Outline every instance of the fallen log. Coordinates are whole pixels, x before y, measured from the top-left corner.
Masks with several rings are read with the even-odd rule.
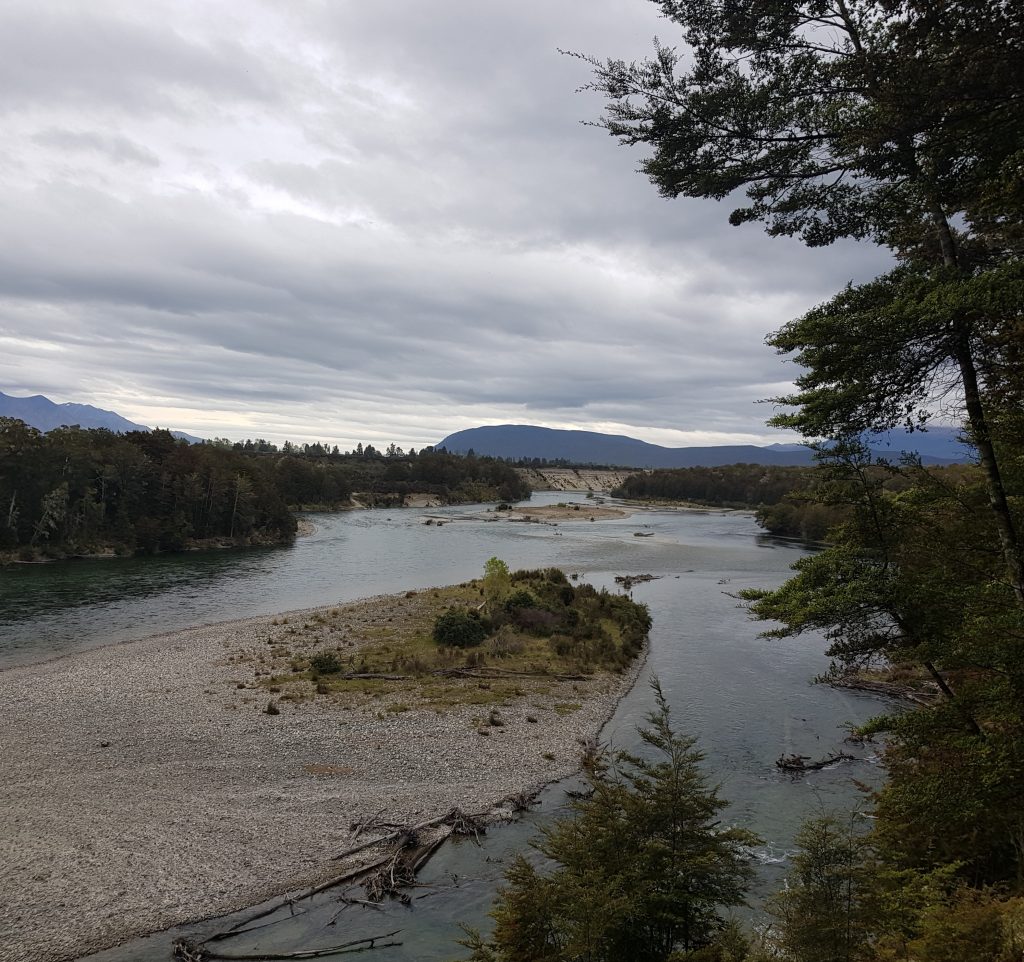
[[[843,752],[838,752],[816,762],[810,762],[810,756],[790,755],[784,755],[775,761],[775,765],[782,770],[794,772],[804,772],[822,769],[837,762],[847,760],[858,760],[853,756]]]
[[[294,904],[298,901],[309,898],[349,881],[353,881],[386,863],[391,858],[390,854],[373,862],[357,867],[303,892],[299,895],[287,897],[237,922],[227,929],[216,933],[194,944],[184,940],[175,943],[176,954],[180,946],[202,948],[211,943],[225,940],[265,926],[248,927],[253,923],[267,917],[286,907],[294,908]],[[197,956],[194,961],[191,956],[175,954],[175,958],[188,962],[199,962],[204,956]],[[372,845],[381,839],[357,847],[351,852],[344,854],[353,854]]]
[[[581,674],[555,674],[545,671],[521,671],[484,666],[476,668],[463,668],[457,667],[436,669],[430,673],[435,676],[443,677],[493,678],[498,677],[534,677],[551,678],[561,681],[588,681],[588,676]]]
[[[199,955],[177,955],[178,943],[175,947],[175,958],[188,962],[206,962],[206,960],[233,960],[233,962],[276,962],[276,960],[297,960],[321,958],[364,951],[372,949],[401,945],[401,942],[383,942],[379,940],[388,939],[399,933],[400,929],[377,936],[368,937],[325,948],[292,952],[274,952],[270,954],[259,953],[253,954],[228,954],[198,947]]]
[[[827,679],[828,686],[839,689],[860,691],[883,696],[902,699],[923,705],[932,705],[939,696],[939,691],[922,691],[908,686],[893,682],[877,681],[850,676],[841,675]]]
[[[288,907],[294,916],[295,903],[346,883],[362,880],[370,901],[378,902],[389,895],[399,897],[408,903],[408,896],[398,895],[399,889],[414,884],[415,874],[438,849],[450,834],[478,836],[486,830],[483,820],[487,813],[468,814],[454,807],[443,815],[408,826],[404,826],[350,848],[335,856],[334,860],[344,859],[374,846],[400,841],[400,847],[371,862],[356,867],[296,895],[290,895],[238,921],[227,929],[215,933],[197,942],[186,939],[176,940],[172,948],[173,958],[179,962],[204,962],[208,959],[232,959],[250,962],[264,958],[316,958],[316,955],[239,956],[218,954],[207,946],[278,923],[278,919],[259,925],[252,925]],[[442,825],[448,826],[452,831],[421,843],[418,832]],[[325,954],[361,951],[345,944]],[[371,830],[375,826],[364,823],[360,826]],[[379,813],[366,822],[377,822]],[[363,948],[378,948],[374,945]]]
[[[628,591],[631,590],[634,585],[660,579],[663,576],[658,576],[649,574],[625,575],[615,576],[614,581]]]
[[[379,673],[365,673],[348,673],[337,676],[344,680],[371,680],[402,681],[409,680],[410,676],[402,675]]]

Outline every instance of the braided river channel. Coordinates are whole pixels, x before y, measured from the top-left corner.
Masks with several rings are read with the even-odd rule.
[[[0,570],[0,668],[44,660],[89,648],[205,623],[337,603],[373,595],[461,582],[480,575],[486,559],[500,556],[512,569],[557,566],[594,584],[616,590],[615,575],[650,573],[657,579],[634,586],[631,596],[649,606],[654,621],[646,664],[634,689],[622,700],[601,738],[615,748],[639,749],[637,729],[654,703],[648,680],[656,673],[671,704],[675,728],[696,738],[709,779],[729,803],[723,819],[756,832],[764,841],[752,852],[759,872],[746,914],[756,916],[759,901],[780,883],[801,819],[825,812],[849,813],[865,806],[856,782],[875,784],[882,777],[872,748],[850,748],[843,740],[849,725],[861,723],[886,707],[879,699],[812,683],[827,666],[820,636],[765,640],[735,595],[741,588],[778,586],[807,547],[766,537],[747,513],[672,509],[641,511],[622,519],[589,522],[582,493],[536,493],[530,504],[580,503],[580,519],[553,525],[485,521],[487,506],[343,512],[309,516],[317,531],[289,547],[17,566]],[[365,953],[376,962],[455,959],[466,954],[456,943],[462,923],[486,930],[488,910],[510,854],[527,849],[538,828],[564,808],[574,779],[546,788],[537,807],[515,824],[492,828],[478,843],[462,840],[446,844],[423,870],[409,906],[395,902],[371,908],[341,907],[330,891],[296,906],[294,917],[232,942],[231,952],[271,958],[397,930],[398,945]],[[96,962],[169,961],[173,936],[201,934],[232,924],[228,918],[161,933],[89,957]],[[777,770],[774,759],[792,753],[818,759],[845,749],[858,759],[795,777]],[[444,525],[424,524],[425,516],[446,519]]]

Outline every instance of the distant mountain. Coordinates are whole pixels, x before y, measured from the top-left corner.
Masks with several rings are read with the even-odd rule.
[[[82,404],[72,403],[56,403],[41,395],[22,397],[9,396],[0,391],[0,417],[16,418],[44,433],[61,426],[77,425],[83,428],[104,428],[114,432],[123,433],[134,431],[151,431],[150,427],[133,422],[113,412]],[[174,436],[192,443],[200,443],[203,439],[178,431],[171,431]]]
[[[961,428],[936,425],[921,431],[908,432],[904,430],[896,431],[889,431],[879,435],[872,435],[867,439],[870,446],[877,456],[895,459],[903,452],[917,452],[926,463],[931,459],[942,461],[962,462],[972,460],[974,455],[973,449],[960,441]]]
[[[813,463],[812,453],[800,444],[778,444],[767,446],[739,445],[669,448],[626,436],[584,431],[554,429],[525,425],[500,425],[479,427],[453,433],[434,446],[455,453],[465,453],[472,449],[476,454],[515,459],[565,460],[577,464],[598,464],[637,468],[710,467],[741,463],[773,465],[804,465]],[[960,455],[947,444],[942,455],[921,452],[924,463],[945,463],[967,460],[969,453],[965,447]],[[890,447],[876,452],[883,457],[898,458],[899,450],[891,446],[900,442],[895,438],[886,437]],[[916,433],[903,436],[906,441],[930,436]]]

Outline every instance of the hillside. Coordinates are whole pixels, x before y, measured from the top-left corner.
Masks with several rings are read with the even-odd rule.
[[[59,427],[75,425],[87,429],[100,428],[119,433],[138,431],[151,431],[150,427],[130,421],[115,412],[97,408],[91,405],[72,403],[56,403],[42,395],[23,397],[9,396],[0,391],[0,416],[18,419],[44,433]],[[171,431],[174,436],[192,443],[198,443],[203,439],[178,431]]]
[[[626,436],[584,431],[554,429],[525,425],[496,425],[468,429],[450,434],[435,446],[456,453],[465,453],[471,450],[478,455],[517,459],[539,459],[585,465],[644,468],[713,467],[742,463],[782,466],[808,465],[813,463],[812,453],[802,445],[783,444],[761,447],[753,445],[734,445],[669,448]],[[924,463],[944,463],[966,460],[967,449],[956,445],[950,429],[938,428],[923,434],[891,435],[873,440],[872,446],[880,457],[897,458],[901,450],[920,450]]]

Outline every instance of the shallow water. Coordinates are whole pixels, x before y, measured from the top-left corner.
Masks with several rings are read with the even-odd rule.
[[[709,775],[730,803],[726,819],[756,831],[765,841],[754,854],[762,866],[754,900],[777,883],[800,820],[822,810],[850,811],[861,799],[851,779],[875,782],[879,773],[870,758],[795,778],[777,771],[773,761],[784,752],[820,757],[841,748],[845,724],[858,723],[881,710],[878,699],[814,686],[810,680],[827,666],[819,637],[765,641],[732,593],[743,587],[771,587],[781,582],[804,548],[763,536],[749,515],[684,511],[644,512],[624,520],[533,525],[463,519],[487,509],[475,508],[362,512],[312,516],[318,532],[289,548],[30,566],[0,571],[0,664],[11,665],[206,622],[339,602],[373,594],[446,584],[478,576],[486,559],[496,554],[514,567],[560,566],[596,584],[614,587],[614,574],[649,572],[662,577],[634,588],[633,597],[648,604],[655,620],[644,678],[656,672],[671,703],[676,728],[697,736]],[[313,912],[252,937],[250,945],[231,945],[231,952],[309,948],[400,928],[403,947],[373,951],[375,961],[457,958],[458,921],[482,926],[507,854],[522,849],[537,827],[565,802],[559,786],[545,793],[542,808],[516,825],[491,831],[481,847],[464,842],[447,846],[429,863],[422,880],[428,886],[410,909],[395,904],[378,910],[346,909],[332,926],[325,924],[340,908],[330,892]],[[643,681],[624,699],[603,735],[613,746],[635,748],[636,729],[653,703],[650,688]],[[170,939],[163,935],[96,956],[104,962],[168,959]],[[537,494],[533,502],[580,501],[581,495]],[[424,515],[442,515],[452,520],[441,527],[422,525]],[[653,537],[635,538],[634,531],[655,532]]]

